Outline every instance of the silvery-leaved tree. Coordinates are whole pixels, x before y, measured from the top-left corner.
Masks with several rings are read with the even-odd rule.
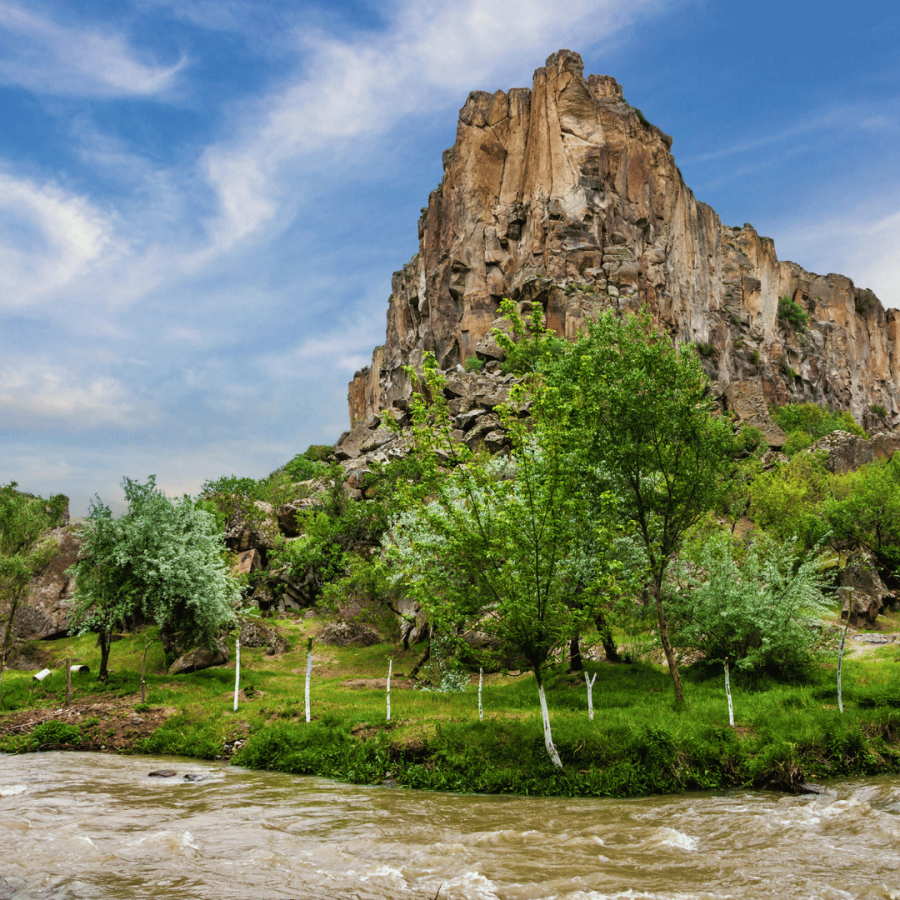
[[[129,510],[118,519],[114,519],[109,508],[98,499],[91,504],[90,514],[81,532],[83,540],[80,557],[73,568],[77,578],[72,623],[83,630],[98,632],[101,649],[100,678],[106,680],[111,634],[127,617],[135,615],[154,621],[175,638],[176,645],[182,649],[202,643],[212,647],[223,628],[234,622],[234,610],[240,599],[240,588],[227,569],[223,557],[224,543],[213,514],[199,507],[188,495],[171,501],[156,485],[152,475],[145,485],[127,478],[122,481]]]
[[[555,655],[573,635],[589,627],[604,593],[598,589],[582,591],[578,603],[572,603],[573,586],[584,574],[582,529],[612,532],[609,523],[584,521],[577,485],[572,483],[561,431],[552,416],[534,419],[530,429],[512,415],[505,418],[512,445],[509,457],[479,457],[449,440],[449,423],[441,402],[442,377],[429,356],[424,365],[425,391],[434,403],[414,402],[416,451],[434,462],[435,473],[427,500],[414,500],[394,521],[382,545],[396,577],[424,608],[431,623],[442,636],[460,636],[473,629],[493,637],[504,651],[524,659],[536,678],[547,752],[555,766],[563,767],[552,738],[544,686],[545,673]],[[612,568],[594,560],[591,567],[595,584],[615,579]]]

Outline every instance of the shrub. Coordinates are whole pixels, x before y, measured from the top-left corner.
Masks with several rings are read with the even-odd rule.
[[[737,672],[760,674],[764,672],[783,677],[797,677],[808,673],[820,642],[819,620],[828,609],[822,590],[827,581],[816,558],[810,556],[797,566],[791,549],[765,537],[753,542],[742,557],[728,532],[720,532],[698,546],[674,571],[667,595],[675,642],[681,647],[702,650],[708,662],[732,661]]]
[[[696,345],[698,351],[701,356],[705,358],[712,358],[716,353],[715,346],[711,343],[698,342]]]
[[[467,358],[464,365],[465,371],[470,372],[481,372],[485,364],[483,360],[475,356]]]
[[[748,356],[749,362],[754,365],[759,365],[760,361],[760,354],[758,349],[753,349]]]
[[[864,438],[868,437],[867,433],[858,425],[849,412],[836,412],[814,403],[802,403],[770,408],[772,420],[789,435],[799,431],[811,437],[814,441],[836,430],[843,430]]]
[[[82,736],[78,726],[58,721],[49,721],[38,725],[32,730],[32,738],[37,745],[54,744],[66,744],[77,745],[81,743]]]
[[[883,419],[887,419],[887,411],[885,407],[876,403],[871,405],[871,412],[876,416]]]
[[[778,317],[787,323],[791,325],[794,329],[802,331],[807,327],[809,319],[808,313],[798,304],[788,296],[783,296],[779,298],[778,307]]]

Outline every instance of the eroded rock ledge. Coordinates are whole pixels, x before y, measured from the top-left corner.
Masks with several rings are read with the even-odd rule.
[[[700,344],[710,377],[726,386],[733,381],[757,381],[767,402],[812,402],[851,412],[871,433],[900,424],[898,310],[885,310],[876,296],[840,274],[816,275],[791,262],[778,261],[773,243],[748,225],[728,227],[685,186],[671,152],[672,140],[627,103],[615,78],[592,75],[585,80],[580,55],[561,49],[535,72],[532,89],[471,93],[459,114],[456,142],[444,155],[444,175],[419,224],[420,251],[393,278],[385,344],[374,351],[372,365],[356,374],[349,387],[349,416],[354,426],[411,395],[411,386],[402,366],[419,364],[425,351],[434,351],[442,368],[450,370],[475,354],[486,361],[497,357],[490,335],[502,297],[543,304],[550,326],[571,340],[599,307],[636,310],[646,303],[656,321],[678,340]],[[781,297],[788,297],[810,317],[807,328],[794,328],[778,315]]]

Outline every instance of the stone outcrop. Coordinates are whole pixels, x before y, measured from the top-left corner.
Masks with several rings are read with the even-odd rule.
[[[809,452],[826,451],[825,465],[829,472],[840,475],[848,473],[877,460],[891,459],[900,446],[900,433],[878,434],[868,440],[864,438],[845,431],[835,431],[818,440],[809,448]]]
[[[393,277],[385,344],[375,349],[371,366],[357,373],[349,388],[349,414],[354,427],[412,394],[403,365],[419,366],[426,351],[434,352],[442,369],[451,370],[474,355],[493,362],[503,354],[491,337],[501,297],[511,297],[523,308],[540,301],[550,326],[571,340],[598,309],[636,310],[646,304],[657,322],[679,341],[697,343],[711,379],[724,383],[755,381],[766,400],[780,403],[810,401],[850,412],[869,430],[891,429],[900,421],[899,311],[885,309],[874,295],[840,274],[817,275],[777,258],[773,242],[748,225],[729,227],[684,184],[671,151],[672,140],[626,102],[618,82],[607,76],[584,77],[581,57],[562,49],[535,72],[532,89],[471,93],[460,112],[455,145],[444,153],[444,174],[419,223],[419,253]],[[787,298],[809,317],[807,327],[794,327],[779,311],[780,298]],[[372,430],[369,426],[344,445],[350,458],[360,453]]]
[[[842,570],[838,579],[839,586],[838,595],[842,602],[842,618],[849,618],[850,625],[854,627],[873,627],[879,614],[886,608],[897,603],[897,597],[885,586],[876,570],[870,566],[863,563],[855,563]]]
[[[66,636],[68,631],[72,597],[74,589],[74,578],[70,578],[67,571],[77,560],[81,542],[76,531],[68,527],[61,527],[50,531],[49,536],[57,545],[57,553],[46,569],[30,583],[27,594],[16,615],[13,634],[17,640],[39,640]]]
[[[219,642],[213,650],[203,646],[199,647],[180,657],[173,662],[168,671],[169,675],[186,674],[212,667],[220,666],[226,664],[229,659],[229,652],[224,642]]]

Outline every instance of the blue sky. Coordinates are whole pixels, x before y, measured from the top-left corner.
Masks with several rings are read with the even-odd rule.
[[[779,256],[818,272],[842,272],[878,294],[886,306],[900,306],[900,21],[897,3],[778,2],[727,3],[710,0],[546,0],[331,2],[256,0],[0,0],[0,479],[41,494],[66,493],[81,516],[93,494],[120,506],[120,479],[155,476],[169,494],[196,493],[204,479],[233,474],[262,477],[312,443],[332,443],[347,425],[346,384],[383,338],[391,274],[415,253],[418,211],[441,178],[441,151],[454,141],[457,113],[470,90],[530,86],[533,70],[559,47],[580,51],[588,72],[614,75],[631,103],[675,139],[673,152],[688,185],[729,224],[751,223],[774,240]]]

